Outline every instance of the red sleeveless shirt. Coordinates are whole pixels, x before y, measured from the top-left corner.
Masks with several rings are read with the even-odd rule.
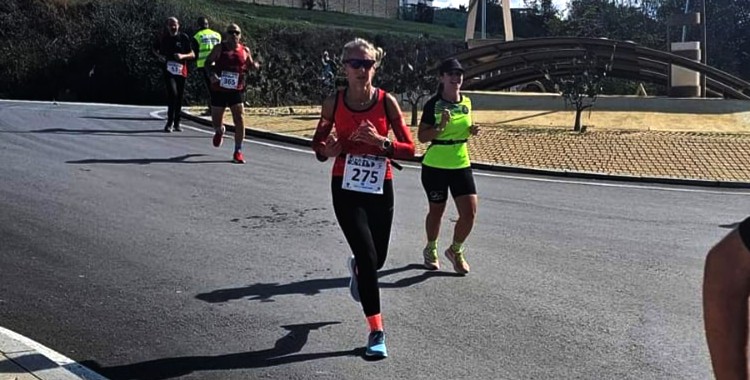
[[[219,82],[212,83],[210,88],[214,91],[230,92],[231,91],[242,91],[245,87],[245,73],[248,68],[248,55],[245,49],[245,45],[238,43],[235,49],[230,50],[225,43],[221,43],[221,53],[215,63],[213,70],[220,78],[224,71],[238,74],[237,85],[235,89],[228,89],[220,86]]]
[[[349,139],[352,134],[359,126],[363,121],[368,120],[373,124],[380,135],[388,136],[388,118],[386,114],[385,103],[385,98],[386,92],[381,89],[377,89],[377,100],[372,106],[365,110],[359,111],[351,110],[346,104],[344,100],[345,91],[338,92],[334,117],[334,126],[337,138],[342,146],[342,154],[336,158],[332,170],[332,176],[343,176],[345,165],[345,158],[347,153],[358,154],[383,155],[383,150],[379,147],[358,142],[354,142]],[[392,179],[390,160],[388,160],[385,179]]]

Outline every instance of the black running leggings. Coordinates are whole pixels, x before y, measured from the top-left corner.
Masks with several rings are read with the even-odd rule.
[[[164,76],[166,90],[167,94],[168,114],[168,123],[171,124],[179,125],[180,121],[180,116],[183,99],[185,84],[185,77],[165,73]]]
[[[742,240],[745,246],[749,251],[750,249],[750,217],[749,217],[742,222],[741,222],[738,229],[739,229],[739,233]]]
[[[385,180],[383,194],[370,194],[351,191],[341,189],[343,177],[332,177],[332,190],[333,206],[337,220],[354,255],[357,267],[357,277],[361,302],[365,316],[369,317],[380,313],[380,295],[377,271],[382,268],[385,262],[389,245],[394,206],[394,198],[392,180]]]

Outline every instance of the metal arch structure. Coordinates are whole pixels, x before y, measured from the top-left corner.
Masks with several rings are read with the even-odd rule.
[[[551,75],[560,75],[580,73],[585,68],[575,65],[576,59],[581,59],[587,54],[597,56],[597,68],[606,69],[609,76],[669,86],[670,65],[680,66],[703,74],[707,77],[706,86],[709,94],[730,99],[750,100],[750,83],[742,79],[710,66],[671,53],[648,48],[632,42],[597,38],[549,37],[495,43],[472,48],[449,57],[458,59],[466,69],[464,90],[499,90],[521,84],[544,79],[544,68]]]

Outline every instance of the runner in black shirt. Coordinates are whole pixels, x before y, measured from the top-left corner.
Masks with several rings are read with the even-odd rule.
[[[187,60],[195,59],[195,55],[192,49],[190,38],[184,33],[179,32],[179,21],[174,17],[169,17],[166,22],[166,30],[155,43],[152,50],[161,63],[167,93],[168,111],[167,123],[164,129],[165,132],[171,132],[173,127],[175,131],[181,131],[180,124],[180,116],[186,78],[188,73],[187,66]]]

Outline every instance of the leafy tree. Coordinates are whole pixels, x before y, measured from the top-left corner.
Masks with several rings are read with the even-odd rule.
[[[716,66],[745,78],[750,78],[750,36],[750,0],[707,0],[706,9],[707,44],[707,56],[709,65]],[[696,10],[700,4],[700,0],[695,0]]]
[[[576,113],[573,131],[584,132],[586,128],[581,125],[581,116],[583,111],[593,107],[599,94],[602,90],[602,83],[611,69],[611,63],[603,64],[593,52],[587,51],[583,57],[575,58],[571,61],[548,66],[542,67],[545,79],[553,84],[556,91],[560,92],[566,104],[574,105]],[[565,73],[561,75],[558,70]]]
[[[605,22],[605,12],[609,11],[613,8],[609,2],[605,0],[571,0],[570,5],[568,19],[566,26],[568,34],[578,37],[591,37],[595,38],[607,36],[609,30]]]
[[[560,23],[561,23],[559,11],[551,0],[524,0],[525,6],[533,12],[526,16],[528,25],[535,30],[535,34],[523,37],[538,37],[553,36],[557,34],[556,31],[561,28]]]
[[[391,66],[383,77],[384,86],[391,87],[391,92],[401,95],[403,100],[407,102],[411,108],[411,125],[416,126],[418,122],[418,116],[419,106],[422,99],[430,95],[432,90],[437,87],[437,81],[435,75],[428,70],[431,62],[430,55],[423,43],[413,47],[405,47],[396,51],[394,55],[396,59],[391,64],[389,59],[386,64]]]

